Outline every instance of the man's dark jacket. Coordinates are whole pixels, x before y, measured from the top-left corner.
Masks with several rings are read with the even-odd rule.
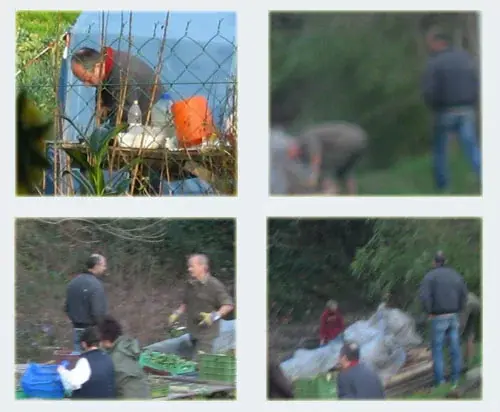
[[[97,325],[107,313],[108,305],[104,287],[101,281],[94,275],[90,273],[81,273],[71,280],[67,286],[66,295],[66,299],[64,307],[65,311],[75,328],[85,328],[91,326]]]

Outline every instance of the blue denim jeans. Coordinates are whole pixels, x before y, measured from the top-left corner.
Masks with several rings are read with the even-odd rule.
[[[73,331],[73,345],[74,345],[73,349],[73,353],[81,353],[82,350],[80,342],[81,340],[81,336],[83,332],[85,329],[78,328],[74,328]]]
[[[481,157],[476,130],[476,116],[473,107],[462,107],[464,108],[448,109],[435,113],[434,128],[434,173],[436,185],[439,190],[447,190],[449,183],[447,156],[449,138],[452,133],[456,134],[462,149],[478,178],[481,179]]]
[[[444,369],[444,363],[443,348],[446,338],[448,338],[449,353],[451,358],[451,383],[457,383],[460,377],[462,360],[461,359],[461,353],[459,333],[459,317],[455,314],[435,317],[431,320],[432,348],[433,365],[434,371],[435,384],[438,385],[445,382]]]

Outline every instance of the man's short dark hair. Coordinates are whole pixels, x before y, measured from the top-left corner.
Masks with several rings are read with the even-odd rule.
[[[435,264],[440,266],[444,265],[446,263],[446,259],[443,252],[442,251],[438,251],[435,255],[434,260]]]
[[[71,58],[71,64],[78,64],[83,66],[86,70],[90,70],[94,68],[96,64],[102,61],[102,54],[98,51],[92,48],[84,47],[74,52]]]
[[[444,42],[448,44],[451,42],[451,36],[445,31],[443,29],[434,27],[430,29],[430,37],[435,41],[440,41]]]
[[[98,254],[93,254],[87,259],[86,264],[86,269],[89,270],[94,268],[100,263],[103,258],[104,257]]]
[[[100,322],[99,327],[100,339],[104,341],[115,342],[123,333],[122,328],[119,322],[111,316],[107,316]]]
[[[92,326],[85,329],[82,334],[80,340],[81,343],[85,343],[88,347],[98,346],[100,342],[99,333],[96,327]]]
[[[355,361],[359,361],[360,357],[360,349],[358,344],[354,342],[346,342],[342,348],[340,353],[340,357],[346,356],[347,360],[351,362]]]

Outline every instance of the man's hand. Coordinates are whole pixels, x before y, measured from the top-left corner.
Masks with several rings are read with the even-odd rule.
[[[322,193],[324,194],[335,195],[339,194],[339,187],[336,181],[330,178],[325,178],[323,182]]]
[[[212,312],[210,313],[206,312],[202,312],[201,311],[200,316],[201,322],[200,320],[199,325],[211,326],[214,322],[220,319],[220,315],[216,312]]]
[[[174,313],[170,315],[168,320],[169,326],[170,326],[177,321],[179,317],[179,313],[178,312],[174,312]]]

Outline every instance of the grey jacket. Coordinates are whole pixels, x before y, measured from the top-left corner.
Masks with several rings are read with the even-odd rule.
[[[453,269],[449,267],[439,267],[431,270],[426,274],[420,285],[420,298],[424,311],[429,314],[436,315],[456,313],[457,314],[463,311],[466,307],[468,292],[467,286],[462,276]]]
[[[96,276],[90,273],[81,273],[71,280],[67,286],[66,297],[64,308],[65,312],[75,327],[80,328],[96,325],[107,313],[108,309],[108,305],[103,284]]]
[[[370,367],[364,364],[359,364],[340,372],[337,379],[337,395],[339,399],[362,399],[366,400],[373,399],[385,399],[385,393],[383,384],[377,373]]]
[[[127,121],[127,112],[135,100],[137,100],[141,109],[143,123],[145,123],[150,104],[152,99],[153,104],[157,102],[161,96],[166,91],[162,84],[158,84],[153,97],[152,92],[155,79],[155,72],[149,65],[137,56],[130,55],[130,61],[128,53],[121,51],[113,50],[113,67],[107,79],[104,81],[101,93],[101,104],[108,109],[109,112],[105,120],[109,120],[113,126],[115,124],[120,102],[120,93],[123,85],[127,86],[123,110],[122,123]],[[161,83],[161,77],[159,77],[157,82]],[[126,76],[128,66],[128,77]],[[99,93],[97,90],[96,97]]]
[[[452,107],[467,106],[474,106],[478,102],[480,86],[479,83],[479,69],[475,59],[467,51],[458,49],[448,49],[430,56],[422,80],[422,91],[423,97],[427,105],[434,110],[440,110]]]

